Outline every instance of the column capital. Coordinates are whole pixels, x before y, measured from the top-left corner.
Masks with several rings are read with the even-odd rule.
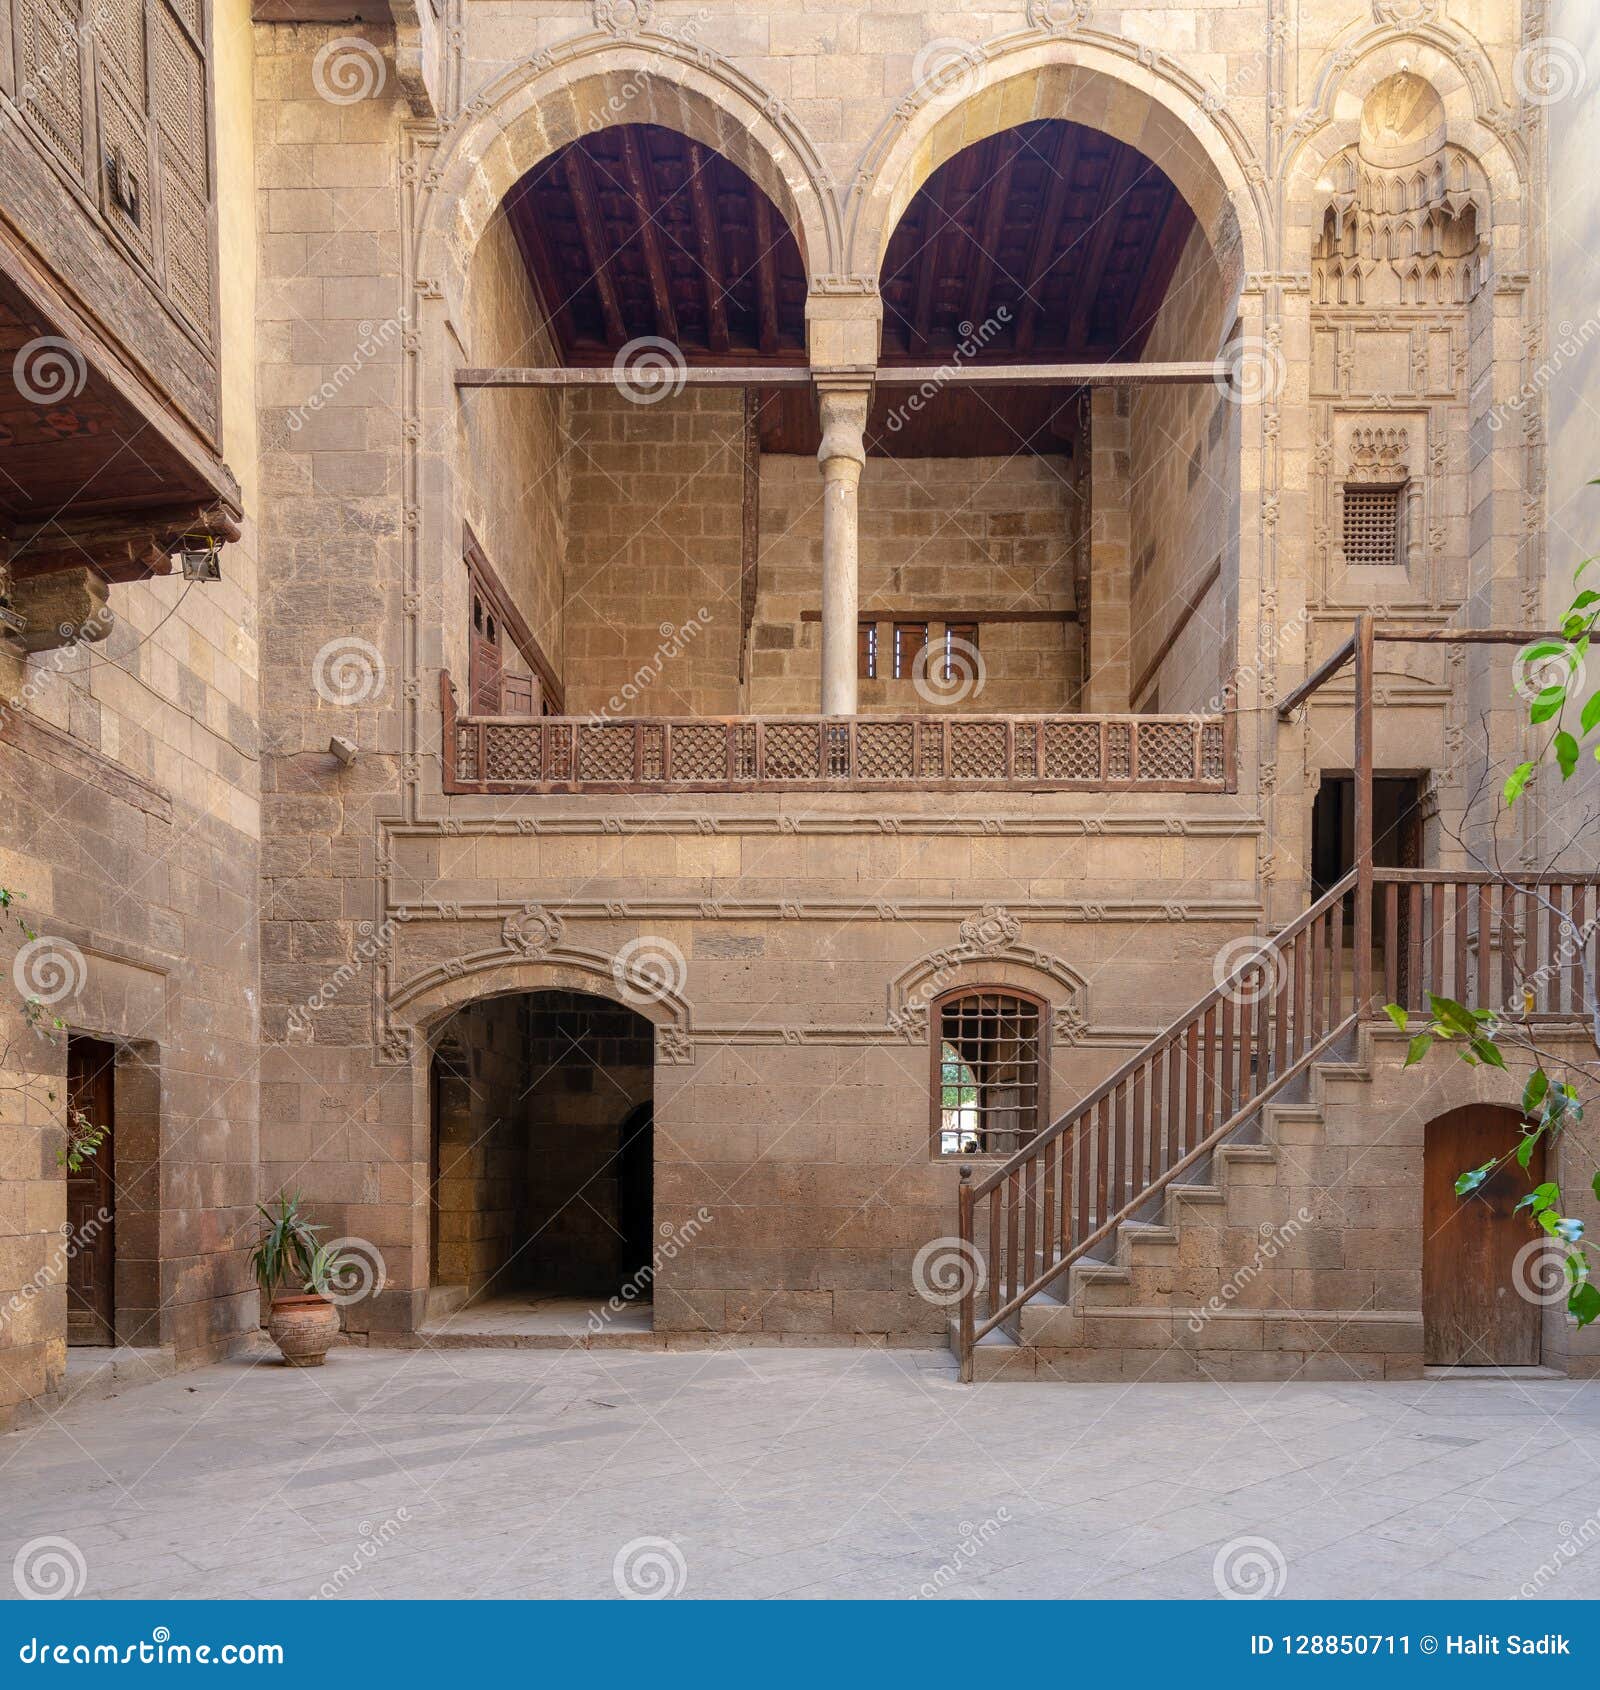
[[[871,399],[873,378],[870,372],[845,374],[832,372],[816,379],[816,386],[822,437],[817,459],[826,476],[832,463],[852,462],[859,469],[865,465],[864,433]]]

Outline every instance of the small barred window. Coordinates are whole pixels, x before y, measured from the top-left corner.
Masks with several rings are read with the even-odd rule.
[[[938,1009],[935,1072],[935,1120],[939,1155],[1008,1156],[1035,1136],[1043,1124],[1043,1014],[1038,1001],[1012,993],[973,990],[946,999]]]
[[[1401,529],[1402,489],[1398,487],[1379,487],[1356,485],[1344,489],[1344,524],[1343,547],[1347,565],[1394,565],[1404,562]]]

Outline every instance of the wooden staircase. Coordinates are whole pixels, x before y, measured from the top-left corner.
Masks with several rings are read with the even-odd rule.
[[[1178,1325],[1194,1315],[1161,1286],[1181,1259],[1186,1220],[1199,1230],[1245,1184],[1273,1185],[1283,1142],[1319,1136],[1329,1088],[1370,1083],[1364,1022],[1395,1000],[1425,1011],[1430,991],[1481,1007],[1514,1000],[1519,1016],[1572,1020],[1593,998],[1592,878],[1528,875],[1513,886],[1485,873],[1377,869],[1365,886],[1353,872],[1251,956],[1191,1010],[1130,1058],[1081,1103],[980,1180],[962,1168],[958,1243],[966,1274],[950,1332],[964,1378],[1103,1377],[1096,1359],[1142,1333],[1132,1322],[1164,1323],[1167,1350],[1141,1377],[1193,1377],[1193,1349]],[[1232,1342],[1246,1326],[1223,1323],[1208,1338]],[[1348,944],[1347,929],[1377,943]]]

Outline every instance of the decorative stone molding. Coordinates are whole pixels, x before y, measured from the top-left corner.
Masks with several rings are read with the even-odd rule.
[[[1026,13],[1028,24],[1035,29],[1045,30],[1053,34],[1064,34],[1083,25],[1087,20],[1090,9],[1089,0],[1027,0]]]
[[[1407,429],[1395,427],[1357,427],[1351,434],[1346,478],[1349,482],[1390,484],[1409,480]]]
[[[990,955],[1008,950],[1017,945],[1021,932],[1021,921],[1002,905],[986,905],[978,914],[963,921],[959,930],[960,945],[974,955]]]
[[[624,38],[631,38],[650,28],[655,10],[655,0],[594,0],[591,17],[596,28]]]
[[[565,929],[561,918],[537,904],[528,904],[516,913],[507,917],[502,928],[502,936],[506,947],[528,958],[538,958],[546,955],[562,942]]]

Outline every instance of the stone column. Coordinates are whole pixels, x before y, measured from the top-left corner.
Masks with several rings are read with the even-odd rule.
[[[823,544],[821,626],[821,713],[825,715],[855,715],[858,704],[857,650],[859,595],[859,533],[858,488],[865,461],[864,432],[871,385],[858,379],[823,379],[817,383],[823,440],[817,455],[823,478]]]
[[[1087,657],[1086,709],[1092,713],[1125,713],[1131,709],[1131,613],[1129,392],[1126,388],[1094,388],[1091,418],[1090,642]]]

